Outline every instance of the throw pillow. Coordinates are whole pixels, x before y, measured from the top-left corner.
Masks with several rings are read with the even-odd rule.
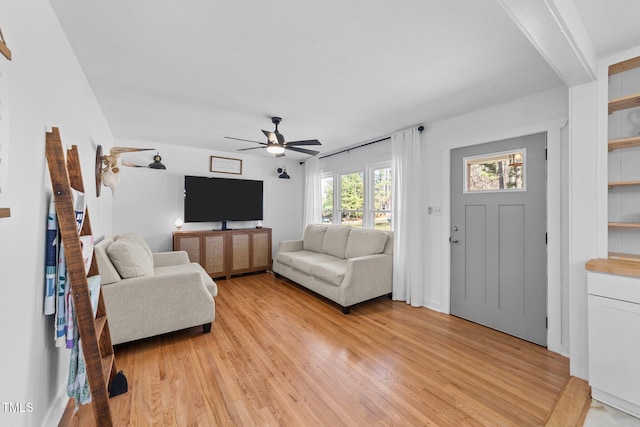
[[[146,253],[153,263],[153,257],[152,252],[149,246],[142,236],[136,233],[124,233],[116,236],[116,240],[125,240],[130,241],[139,245],[143,248]]]
[[[387,235],[384,231],[371,229],[353,229],[350,233],[346,248],[345,257],[347,258],[351,258],[382,253],[384,249],[387,239]]]
[[[153,262],[149,257],[144,248],[136,242],[134,242],[124,239],[118,239],[107,248],[107,253],[111,261],[120,275],[123,279],[135,277],[153,275]]]

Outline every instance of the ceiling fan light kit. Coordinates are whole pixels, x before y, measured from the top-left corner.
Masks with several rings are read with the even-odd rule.
[[[253,147],[240,149],[236,151],[244,151],[263,148],[266,148],[269,153],[274,154],[278,157],[284,156],[285,150],[289,150],[313,156],[320,152],[298,147],[308,145],[322,145],[317,139],[311,140],[305,140],[285,142],[284,136],[279,132],[278,127],[282,120],[283,119],[280,117],[275,116],[270,119],[275,126],[274,132],[262,130],[263,134],[267,137],[267,143],[256,141],[231,137],[224,137],[230,139],[260,144],[262,147]]]
[[[280,154],[284,153],[285,149],[284,145],[269,143],[266,149],[269,153],[276,154]]]

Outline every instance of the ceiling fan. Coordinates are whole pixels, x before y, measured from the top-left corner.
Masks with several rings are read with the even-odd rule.
[[[276,155],[276,157],[280,157],[284,156],[285,149],[310,155],[315,155],[320,152],[303,148],[299,148],[300,146],[311,145],[322,145],[317,139],[286,142],[284,136],[278,130],[278,125],[282,122],[282,117],[272,117],[271,120],[274,125],[275,123],[275,129],[273,132],[262,130],[267,138],[267,143],[231,137],[224,137],[230,139],[255,143],[260,144],[262,147],[255,147],[240,149],[236,151],[244,151],[248,150],[266,148],[268,152]]]

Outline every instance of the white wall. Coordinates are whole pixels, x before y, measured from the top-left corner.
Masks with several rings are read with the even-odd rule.
[[[44,271],[44,250],[47,210],[51,193],[45,156],[45,129],[47,125],[59,127],[64,145],[78,144],[87,189],[93,188],[91,182],[95,151],[94,145],[98,143],[110,145],[113,139],[102,113],[47,0],[3,0],[0,4],[1,27],[6,41],[13,54],[13,62],[8,62],[1,56],[2,69],[7,72],[9,81],[9,140],[0,142],[3,146],[2,168],[8,168],[7,184],[0,199],[0,207],[11,207],[11,218],[0,218],[0,282],[3,294],[0,300],[0,319],[2,323],[0,362],[3,370],[0,385],[0,402],[32,404],[33,412],[10,413],[0,406],[0,426],[38,426],[58,422],[66,401],[66,384],[70,351],[53,347],[53,318],[43,315]],[[89,193],[89,204],[93,230],[99,233],[109,232],[111,224],[111,202],[108,198],[98,201]]]
[[[121,168],[120,186],[113,195],[109,188],[103,187],[101,198],[113,199],[113,233],[138,232],[145,238],[154,252],[172,250],[172,232],[176,230],[174,223],[178,217],[183,218],[184,175],[188,175],[260,180],[264,181],[264,215],[263,226],[272,228],[273,254],[280,240],[301,239],[303,205],[304,167],[290,157],[278,158],[274,156],[250,155],[237,152],[220,152],[138,141],[116,140],[115,145],[145,148],[157,148],[167,170],[157,170],[125,167]],[[242,175],[215,173],[210,172],[209,165],[210,155],[242,159]],[[122,155],[130,162],[146,165],[152,162],[155,152],[139,152]],[[182,230],[196,230],[219,229],[221,223],[186,223]],[[229,222],[228,226],[234,228],[251,228],[255,226],[254,222]],[[277,169],[284,165],[291,179],[279,179]]]

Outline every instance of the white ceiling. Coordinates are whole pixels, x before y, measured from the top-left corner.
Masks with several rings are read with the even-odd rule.
[[[115,138],[171,144],[227,151],[257,146],[251,143],[227,140],[225,136],[264,141],[261,129],[272,130],[271,115],[284,117],[279,129],[288,140],[320,139],[322,154],[378,138],[409,126],[428,123],[562,85],[562,81],[497,0],[377,0],[263,0],[228,2],[204,0],[88,0],[82,1],[50,0],[103,110]],[[601,56],[640,45],[640,2],[633,0],[576,0],[576,7],[595,50]],[[300,159],[308,156],[287,152],[287,156]],[[268,156],[265,149],[246,152]]]

